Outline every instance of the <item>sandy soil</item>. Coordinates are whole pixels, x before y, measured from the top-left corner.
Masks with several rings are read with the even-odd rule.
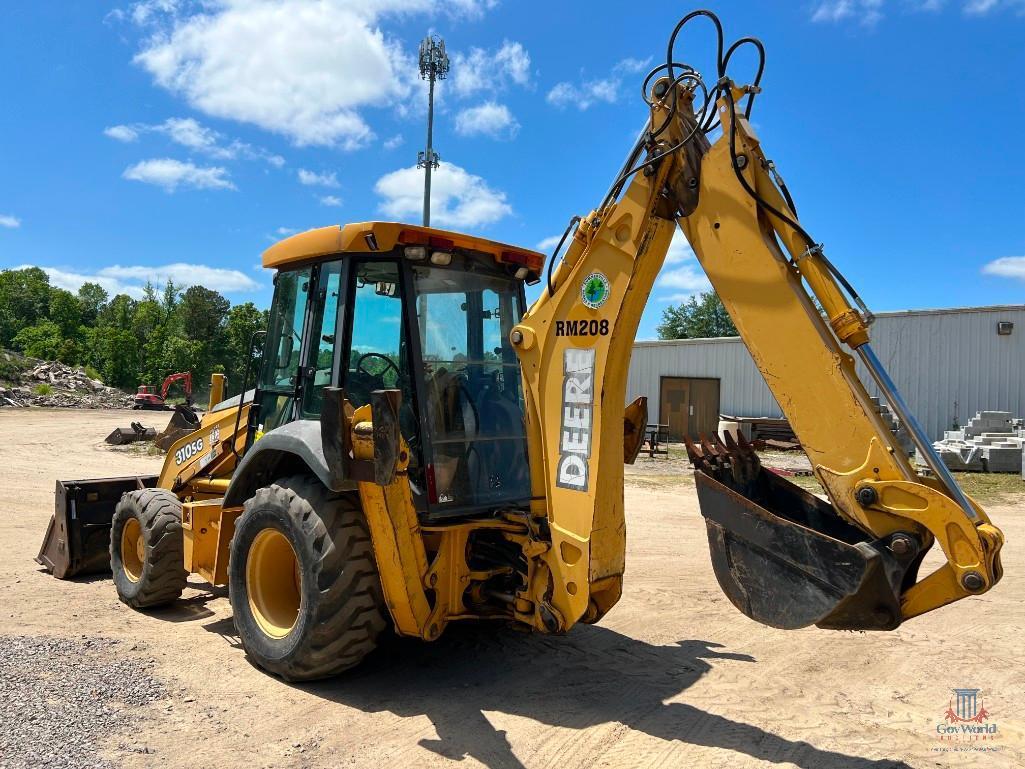
[[[597,627],[578,627],[564,637],[546,637],[490,628],[456,627],[433,645],[394,641],[353,673],[325,683],[294,687],[250,666],[235,636],[226,593],[195,583],[175,607],[144,615],[121,605],[108,578],[61,582],[45,574],[33,561],[51,511],[54,480],[157,471],[159,458],[108,449],[101,440],[110,429],[129,420],[128,412],[0,411],[0,604],[6,634],[121,638],[117,653],[157,659],[152,671],[165,685],[168,696],[142,708],[136,727],[108,735],[105,758],[125,767],[437,767],[461,762],[462,767],[801,767],[807,769],[886,767],[1015,767],[1025,765],[1025,671],[1020,650],[1025,620],[1025,555],[1015,544],[1025,539],[1025,506],[1020,498],[989,506],[1007,536],[1004,581],[992,592],[911,622],[890,634],[833,633],[814,629],[786,633],[758,626],[731,608],[714,581],[692,484],[646,484],[632,474],[625,493],[630,531],[625,598]],[[949,705],[953,686],[979,688],[1000,738],[990,743],[940,743],[935,729]]]

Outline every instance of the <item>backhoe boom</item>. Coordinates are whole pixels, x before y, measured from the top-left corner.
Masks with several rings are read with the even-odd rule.
[[[545,291],[512,332],[525,379],[535,514],[550,518],[553,546],[544,558],[551,574],[550,604],[562,627],[599,618],[620,596],[624,564],[623,461],[633,419],[623,425],[627,365],[639,321],[677,225],[681,228],[805,451],[832,504],[828,505],[764,471],[749,446],[710,441],[689,445],[717,576],[726,594],[748,616],[778,627],[820,626],[853,629],[892,629],[905,619],[992,587],[1000,577],[999,550],[1003,537],[945,470],[870,349],[868,310],[799,223],[794,207],[772,178],[775,171],[738,102],[761,89],[736,85],[722,72],[709,100],[723,133],[711,146],[704,137],[714,118],[693,107],[701,76],[686,66],[669,62],[651,73],[650,122],[603,205],[581,220]],[[888,401],[910,428],[937,478],[921,477],[873,407],[850,352],[864,359]],[[936,538],[948,563],[916,583],[918,565]]]

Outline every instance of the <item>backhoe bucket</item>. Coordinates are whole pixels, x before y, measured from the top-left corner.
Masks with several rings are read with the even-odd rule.
[[[125,492],[156,485],[156,475],[56,482],[55,511],[50,520],[41,549],[35,560],[58,579],[65,579],[80,575],[110,571],[109,552],[111,521],[118,501]]]
[[[865,630],[892,630],[901,624],[900,592],[907,579],[913,580],[921,558],[915,547],[899,558],[886,547],[887,541],[875,540],[840,518],[830,504],[760,466],[757,455],[742,437],[740,446],[727,435],[727,444],[703,440],[700,448],[688,441],[688,451],[694,464],[701,513],[705,517],[713,569],[722,590],[739,610],[758,622],[781,629],[794,629],[814,625],[830,629]]]
[[[167,451],[173,444],[186,435],[198,429],[201,422],[200,417],[190,405],[180,404],[175,407],[174,412],[166,427],[155,439],[155,445],[163,451]]]

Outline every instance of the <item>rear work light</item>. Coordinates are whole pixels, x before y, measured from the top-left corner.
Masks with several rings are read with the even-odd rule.
[[[447,266],[451,264],[452,258],[452,253],[445,251],[433,251],[430,258],[431,263],[441,266]]]
[[[533,254],[524,252],[505,250],[499,255],[499,261],[510,264],[515,264],[534,272],[540,272],[543,266],[543,257],[539,254]]]
[[[425,246],[421,245],[414,246],[405,246],[404,251],[405,258],[412,261],[421,261],[426,258],[427,250]]]

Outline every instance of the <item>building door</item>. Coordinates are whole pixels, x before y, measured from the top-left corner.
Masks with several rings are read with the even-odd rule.
[[[702,434],[712,436],[718,428],[719,414],[720,380],[716,379],[676,377],[661,377],[660,399],[660,422],[669,426],[670,440],[681,441],[685,433],[695,440]]]

